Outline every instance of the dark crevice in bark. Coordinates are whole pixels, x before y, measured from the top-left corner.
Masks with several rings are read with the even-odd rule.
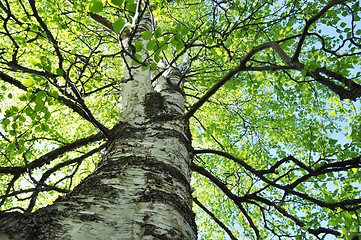
[[[164,99],[159,92],[154,91],[145,95],[144,103],[145,105],[145,111],[147,118],[152,119],[158,119],[163,111],[164,109]]]
[[[197,234],[197,229],[195,223],[195,215],[192,210],[192,209],[189,208],[187,204],[185,204],[183,199],[178,196],[177,194],[173,194],[162,191],[156,190],[148,190],[148,189],[141,193],[142,195],[138,201],[141,202],[154,202],[163,203],[167,205],[169,204],[177,210],[187,222],[192,223],[192,228],[195,234],[196,232]]]
[[[43,240],[56,239],[55,237],[57,233],[61,229],[61,225],[56,223],[56,222],[60,217],[65,216],[66,212],[61,212],[55,209],[49,208],[43,208],[34,213],[26,213],[22,214],[17,212],[13,212],[5,213],[0,214],[0,232],[4,231],[10,236],[12,240]]]
[[[94,214],[90,213],[89,214],[85,213],[81,213],[77,214],[77,217],[82,221],[87,221],[100,222],[105,220],[97,214],[95,212]]]
[[[143,224],[144,233],[143,236],[151,236],[158,240],[173,240],[178,239],[183,240],[187,238],[181,233],[174,230],[172,230],[166,234],[162,234],[157,232],[157,228],[155,225],[151,224]]]
[[[109,146],[111,145],[114,140],[119,139],[131,138],[134,139],[142,139],[142,136],[144,136],[144,132],[148,129],[145,127],[134,127],[127,123],[121,122],[119,123],[113,127],[113,129],[111,133],[111,140],[113,140],[113,141],[109,141],[107,149],[108,149],[107,152],[109,152]]]
[[[111,176],[107,176],[107,172],[103,174],[94,174],[90,175],[80,184],[72,191],[65,197],[84,196],[93,196],[96,200],[97,198],[101,199],[105,199],[103,198],[109,199],[110,202],[112,200],[116,201],[116,200],[119,196],[119,189],[117,189],[109,185],[101,183],[101,180],[105,178],[111,178]]]
[[[189,183],[183,174],[176,168],[171,165],[158,161],[156,159],[148,157],[132,156],[124,157],[114,162],[110,162],[99,167],[97,171],[104,173],[99,177],[100,179],[107,178],[111,178],[119,176],[125,168],[131,166],[140,168],[148,171],[150,170],[154,173],[166,173],[167,176],[170,176],[178,181],[190,192],[191,188]]]
[[[149,129],[145,127],[134,127],[128,124],[124,123],[119,123],[118,126],[114,127],[112,133],[112,140],[120,139],[121,141],[125,142],[126,139],[143,139]],[[157,130],[156,137],[161,139],[165,139],[170,137],[174,137],[178,139],[182,143],[186,146],[190,154],[193,154],[194,149],[191,144],[191,135],[187,121],[184,131],[182,132],[176,130],[168,129],[164,128],[160,126],[153,128],[153,130]],[[168,119],[161,117],[161,115],[158,115],[159,119],[154,123],[159,123],[159,125],[162,125],[162,122],[170,120],[174,120],[174,117],[168,117]],[[107,152],[111,152],[112,148],[112,141],[110,141],[107,148]]]
[[[174,130],[164,130],[160,131],[156,134],[157,138],[164,139],[171,137],[177,138],[179,141],[185,145],[189,153],[192,154],[194,150],[191,143],[191,135],[189,129],[190,128],[185,128],[183,132],[181,132]]]
[[[176,137],[183,142],[184,140],[183,134],[181,132],[174,130],[161,127],[162,123],[165,121],[171,120],[175,120],[177,118],[171,117],[167,119],[163,118],[159,119],[156,120],[158,121],[154,121],[154,126],[156,126],[152,128],[148,127],[135,127],[130,125],[126,123],[119,123],[116,128],[115,126],[111,134],[112,138],[113,141],[117,139],[121,139],[124,143],[127,139],[135,139],[142,140],[149,130],[158,130],[156,134],[158,138],[159,137],[163,139],[169,137]],[[111,140],[108,145],[109,147],[112,143],[112,142]],[[157,126],[157,123],[159,123],[159,126]],[[177,116],[180,117],[182,116]],[[108,151],[109,153],[109,148]]]

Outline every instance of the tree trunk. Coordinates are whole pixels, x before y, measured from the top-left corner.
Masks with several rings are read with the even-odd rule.
[[[123,86],[122,95],[122,113],[121,122],[116,126],[108,143],[106,152],[97,169],[70,193],[58,200],[52,205],[30,214],[6,213],[0,215],[0,239],[71,239],[75,240],[104,239],[117,239],[121,240],[134,239],[172,239],[189,240],[196,239],[197,232],[194,217],[191,206],[192,202],[190,183],[191,148],[189,136],[186,131],[188,125],[181,120],[184,113],[184,95],[179,71],[175,68],[169,68],[166,74],[160,77],[152,83],[152,75],[150,70],[142,71],[140,66],[131,67],[131,56],[125,56],[125,63],[124,73],[127,78]],[[130,51],[129,43],[124,42],[124,47]],[[146,58],[146,52],[141,56]]]
[[[191,209],[190,170],[191,159],[190,142],[185,131],[186,127],[181,118],[184,106],[184,96],[178,85],[171,84],[180,80],[177,70],[173,68],[168,77],[160,77],[154,84],[150,84],[150,72],[142,72],[124,86],[123,104],[127,105],[124,111],[122,122],[117,126],[108,144],[107,151],[96,171],[88,177],[68,195],[56,201],[53,205],[39,210],[33,214],[23,215],[16,213],[9,213],[0,215],[0,228],[3,233],[2,239],[72,239],[76,240],[89,239],[196,239],[196,228],[194,220],[194,215]]]

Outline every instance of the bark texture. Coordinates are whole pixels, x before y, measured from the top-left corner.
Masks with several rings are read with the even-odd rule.
[[[76,240],[97,239],[196,239],[196,230],[193,213],[191,207],[192,202],[190,186],[190,175],[191,153],[190,142],[185,131],[186,125],[181,119],[184,103],[184,96],[179,87],[173,86],[171,80],[175,82],[180,80],[177,69],[167,71],[169,76],[159,78],[153,85],[149,84],[148,92],[144,92],[144,84],[136,83],[137,79],[128,82],[123,88],[130,93],[123,100],[129,106],[135,107],[138,112],[125,114],[108,144],[107,153],[96,171],[88,177],[68,195],[58,200],[51,206],[39,210],[31,214],[8,213],[0,215],[1,239],[72,239]],[[149,83],[151,77],[143,75]],[[143,97],[138,94],[144,93]]]
[[[124,56],[125,63],[123,72],[126,79],[122,87],[122,112],[120,121],[108,142],[106,153],[95,172],[89,176],[70,193],[58,200],[52,205],[37,211],[31,214],[7,213],[0,215],[0,239],[28,240],[41,239],[85,240],[91,239],[132,240],[148,239],[191,240],[196,239],[197,232],[192,207],[192,201],[190,183],[191,148],[187,125],[182,119],[184,112],[184,95],[179,71],[171,66],[161,77],[152,81],[153,76],[150,70],[142,71],[140,65],[136,66],[132,65],[131,44],[127,39],[122,42],[122,47],[129,53]],[[147,52],[141,53],[143,59],[147,59]],[[145,26],[140,21],[140,26]]]

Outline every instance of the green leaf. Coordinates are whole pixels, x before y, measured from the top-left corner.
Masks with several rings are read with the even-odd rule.
[[[179,41],[176,46],[176,50],[179,51],[183,50],[184,46],[184,43],[181,41]]]
[[[125,0],[111,0],[111,2],[113,5],[121,7],[124,1]]]
[[[182,28],[182,31],[181,29],[180,34],[184,36],[188,34],[189,33],[189,29],[187,28]]]
[[[65,73],[63,69],[59,68],[56,69],[56,74],[60,76],[64,76],[64,72]]]
[[[182,37],[182,36],[178,34],[174,36],[175,41],[181,41]]]
[[[151,67],[148,65],[142,65],[142,68],[141,66],[142,71],[145,71],[149,69]]]
[[[142,56],[139,54],[135,54],[136,59],[140,62],[142,61]]]
[[[338,141],[339,140],[333,139],[329,139],[329,144],[332,146],[334,146]]]
[[[137,4],[133,3],[127,3],[126,6],[126,8],[129,12],[134,13],[136,12]]]
[[[182,28],[183,28],[181,24],[177,24],[175,28],[176,31],[180,32]]]
[[[301,71],[301,74],[304,78],[306,76],[309,69],[307,69],[309,68],[305,66]]]
[[[101,1],[96,0],[92,0],[90,3],[89,7],[89,11],[93,13],[98,13],[102,11],[104,7]]]
[[[33,79],[28,77],[28,78],[23,81],[23,85],[26,87],[30,87],[34,84],[34,80]]]
[[[44,107],[43,109],[44,115],[45,120],[46,120],[50,119],[51,115],[51,114],[48,110],[48,109]]]
[[[135,57],[137,60],[137,61],[133,59],[132,60],[132,66],[138,66],[140,61],[141,63],[142,61],[142,56],[141,55],[136,53],[135,56]]]
[[[302,240],[302,236],[300,235],[296,235],[295,238],[297,240]]]
[[[334,180],[333,183],[336,188],[338,188],[339,184],[337,180]]]
[[[168,43],[164,43],[160,45],[162,46],[159,48],[161,51],[163,51],[167,49],[168,49],[169,44]]]
[[[41,100],[45,98],[47,94],[45,91],[41,90],[42,91],[38,91],[36,94],[36,98]]]
[[[182,36],[186,35],[187,33],[188,35],[189,29],[185,27],[181,24],[179,24],[176,26],[176,30],[178,33],[179,34]]]
[[[24,116],[20,115],[18,119],[20,120],[18,121],[25,122],[26,120],[26,118]]]
[[[152,70],[156,70],[157,68],[157,64],[156,63],[152,63],[150,66],[150,67]]]
[[[27,107],[26,107],[24,111],[26,115],[33,119],[34,117],[34,110],[29,106]]]
[[[44,102],[42,100],[38,100],[35,102],[36,104],[34,108],[34,112],[40,112],[42,109],[44,105]]]
[[[137,53],[138,52],[139,52],[143,50],[144,46],[142,42],[137,40],[134,41],[134,45]]]
[[[178,42],[182,40],[181,39],[180,35],[177,35],[173,37],[171,41],[171,43],[175,46],[177,46]]]
[[[7,149],[8,151],[12,151],[17,148],[16,147],[15,143],[10,143],[7,147]]]
[[[2,123],[5,127],[10,124],[10,120],[7,118],[6,118],[2,120]]]
[[[58,98],[59,94],[57,89],[55,88],[53,88],[49,91],[49,95],[55,98]]]
[[[339,223],[338,219],[334,218],[332,220],[331,218],[328,222],[329,225],[332,226],[337,226]]]
[[[125,24],[125,20],[121,18],[117,20],[113,23],[113,29],[116,34],[119,34],[120,30],[121,31]]]
[[[301,229],[305,231],[306,231],[311,227],[308,225],[306,225],[301,228]]]
[[[161,36],[162,32],[160,27],[157,27],[154,32],[154,36],[157,38],[159,38]]]
[[[42,130],[41,126],[36,126],[35,128],[35,132],[41,132]]]
[[[42,124],[41,127],[41,128],[43,131],[47,131],[51,128],[46,124]]]
[[[152,32],[148,30],[143,32],[142,31],[141,35],[144,40],[148,40],[152,38]]]
[[[149,40],[151,41],[148,41],[146,48],[149,50],[154,50],[154,49],[156,46],[156,42],[153,40]]]
[[[155,63],[156,61],[158,63],[160,60],[160,53],[161,52],[157,51],[154,56]]]
[[[35,66],[41,63],[40,59],[36,58],[37,57],[33,57],[29,59],[29,62]]]
[[[343,226],[344,227],[341,227],[342,234],[345,235],[347,234],[348,230],[347,228]]]

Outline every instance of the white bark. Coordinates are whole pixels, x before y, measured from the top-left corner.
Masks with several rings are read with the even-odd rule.
[[[196,230],[193,213],[191,209],[190,170],[191,159],[190,155],[189,140],[186,136],[184,123],[179,119],[183,112],[184,98],[183,94],[175,88],[166,86],[166,77],[154,83],[154,87],[150,84],[125,84],[124,91],[128,93],[127,106],[132,106],[136,111],[126,110],[123,119],[129,121],[121,123],[108,145],[107,152],[98,169],[88,177],[68,195],[58,201],[53,205],[40,210],[29,216],[16,214],[0,215],[0,227],[2,239],[70,239],[74,240],[97,239],[141,240],[152,239],[196,239]],[[143,92],[144,86],[151,89]],[[150,82],[149,76],[145,80]],[[141,92],[146,96],[141,96]]]
[[[131,67],[131,56],[124,55],[125,63],[124,74],[126,80],[122,87],[122,113],[120,118],[121,122],[117,127],[108,143],[107,152],[96,171],[88,177],[68,195],[58,200],[52,205],[39,210],[32,214],[24,215],[17,213],[0,214],[0,239],[19,239],[23,240],[46,239],[85,240],[99,239],[104,240],[146,240],[150,239],[189,240],[195,240],[197,231],[192,210],[192,200],[190,186],[190,177],[191,153],[190,140],[186,131],[187,125],[180,119],[184,112],[184,96],[179,72],[175,68],[171,68],[161,77],[152,83],[152,77],[149,70],[142,71],[140,67]],[[143,59],[147,58],[147,52],[142,52]],[[128,48],[128,43],[124,42],[123,47]]]
[[[193,213],[191,209],[190,170],[191,159],[189,150],[190,144],[185,132],[185,125],[181,120],[184,108],[184,96],[180,90],[179,85],[180,78],[176,76],[177,70],[172,70],[173,76],[164,76],[152,84],[149,72],[137,72],[137,77],[127,82],[123,88],[126,104],[122,119],[123,123],[119,125],[108,145],[106,157],[101,161],[99,168],[69,194],[52,205],[29,216],[21,216],[17,214],[0,215],[0,228],[3,240],[12,235],[12,239],[71,239],[75,240],[102,239],[136,240],[141,239],[196,239],[196,230]]]

